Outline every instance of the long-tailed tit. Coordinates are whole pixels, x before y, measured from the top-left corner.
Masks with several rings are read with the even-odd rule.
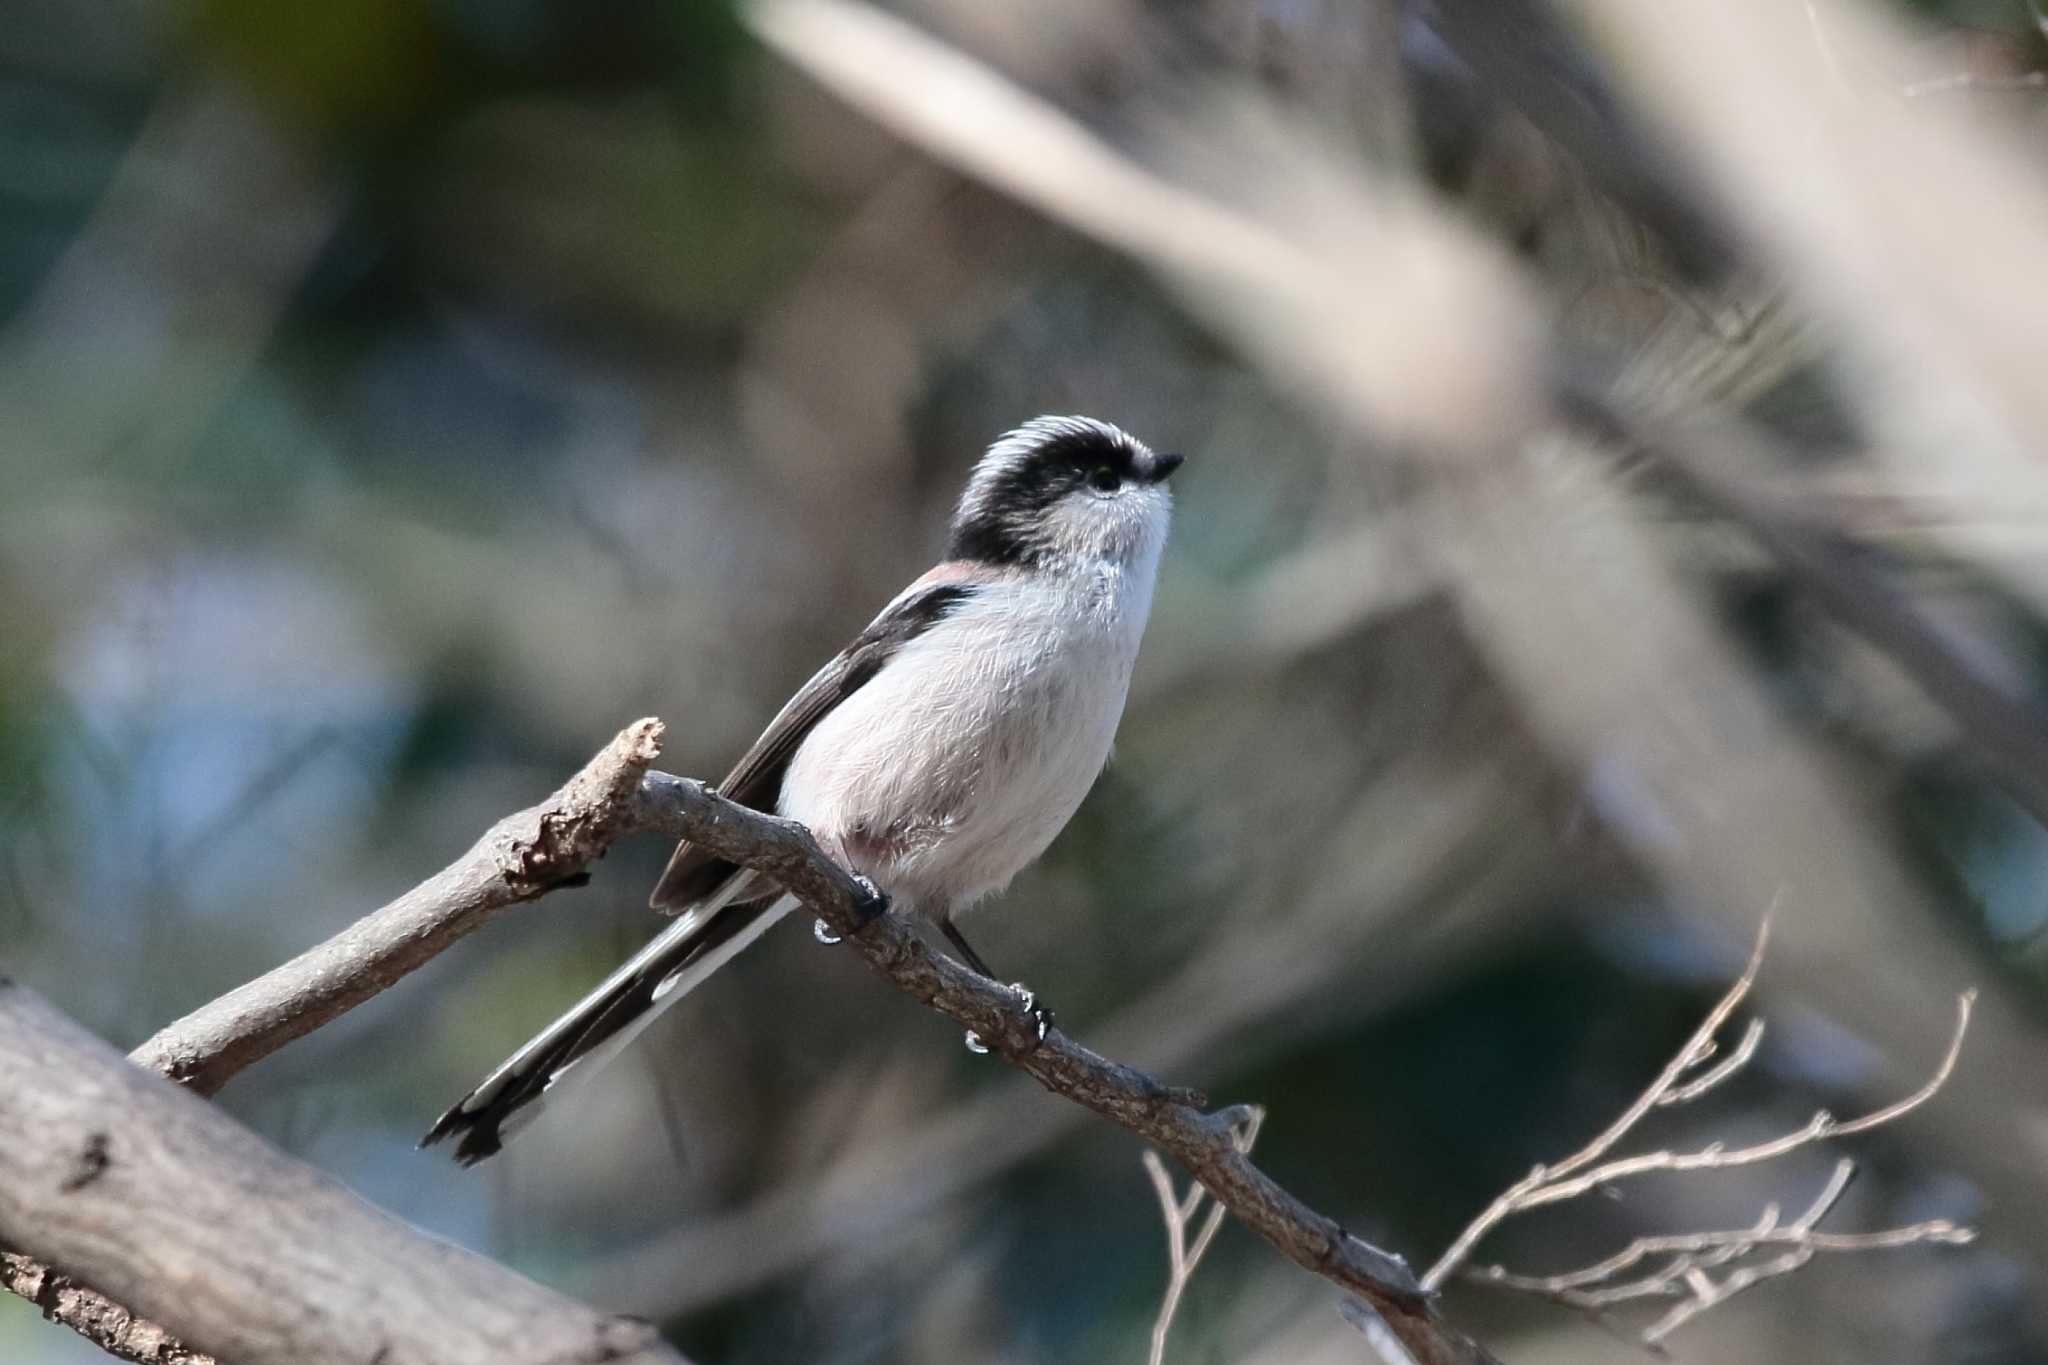
[[[903,591],[783,707],[718,789],[734,801],[803,821],[825,850],[901,908],[932,920],[974,969],[995,978],[954,921],[1037,858],[1073,815],[1109,756],[1149,609],[1171,511],[1165,481],[1183,459],[1155,452],[1116,427],[1084,417],[1037,417],[994,442],[977,465],[952,520],[946,558]],[[797,904],[765,877],[682,843],[653,892],[652,905],[680,918],[438,1119],[422,1145],[459,1134],[458,1161],[480,1161],[539,1112],[538,1099],[572,1066],[587,1074]]]

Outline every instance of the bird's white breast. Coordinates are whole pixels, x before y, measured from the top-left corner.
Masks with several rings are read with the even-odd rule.
[[[902,903],[938,918],[1002,887],[1047,847],[1085,797],[1109,755],[1149,607],[1157,552],[1132,565],[1079,567],[1069,574],[1016,574],[982,588],[932,628],[907,644],[878,674],[820,722],[798,751],[784,782],[780,810],[808,825],[824,844]]]

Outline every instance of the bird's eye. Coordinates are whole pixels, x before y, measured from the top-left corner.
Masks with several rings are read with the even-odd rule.
[[[1094,489],[1105,493],[1115,492],[1120,485],[1120,477],[1115,467],[1103,465],[1098,467],[1089,475],[1089,482]]]

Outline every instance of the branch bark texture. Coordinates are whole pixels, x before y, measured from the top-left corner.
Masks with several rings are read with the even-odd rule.
[[[62,1275],[15,1255],[0,1258],[0,1281],[117,1355],[167,1365],[197,1365],[212,1356],[241,1365],[684,1365],[648,1323],[598,1314],[461,1249],[436,1241],[370,1206],[335,1181],[279,1152],[221,1111],[143,1071],[25,989],[0,978],[0,1240],[63,1270]]]
[[[863,886],[822,852],[802,825],[738,806],[699,782],[652,771],[663,727],[651,718],[630,726],[550,800],[501,822],[443,872],[334,938],[164,1029],[132,1057],[203,1090],[216,1089],[242,1067],[365,1000],[497,911],[575,880],[614,840],[641,831],[685,839],[774,877],[898,989],[972,1030],[995,1052],[1049,1089],[1121,1125],[1178,1160],[1231,1213],[1292,1260],[1371,1303],[1421,1365],[1479,1365],[1492,1357],[1441,1320],[1404,1261],[1368,1245],[1285,1190],[1236,1147],[1232,1130],[1242,1111],[1204,1112],[1202,1097],[1101,1056],[1054,1029],[1042,1040],[1014,994],[929,949],[911,926],[893,916],[876,916]]]
[[[894,916],[872,917],[863,887],[822,853],[802,826],[733,805],[697,783],[651,772],[640,794],[649,824],[770,873],[898,989],[972,1030],[989,1048],[1048,1088],[1137,1134],[1178,1160],[1231,1213],[1293,1261],[1363,1298],[1378,1310],[1420,1365],[1473,1365],[1491,1359],[1481,1347],[1442,1322],[1404,1261],[1358,1239],[1284,1189],[1237,1147],[1233,1134],[1242,1109],[1204,1113],[1200,1096],[1103,1057],[1054,1028],[1043,1039],[1013,993],[928,948],[909,925]]]
[[[240,1070],[373,997],[503,910],[579,880],[639,813],[632,800],[643,775],[659,752],[660,722],[647,718],[625,729],[552,797],[500,821],[443,871],[309,951],[167,1026],[133,1052],[130,1059],[209,1096]]]
[[[217,1365],[213,1357],[185,1346],[161,1326],[143,1319],[78,1281],[26,1256],[0,1251],[0,1286],[34,1304],[47,1319],[65,1325],[110,1355],[142,1365]]]

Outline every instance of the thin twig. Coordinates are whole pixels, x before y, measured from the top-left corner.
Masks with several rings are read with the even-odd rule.
[[[1474,1247],[1503,1220],[1530,1205],[1529,1201],[1553,1181],[1599,1160],[1632,1130],[1672,1090],[1685,1082],[1686,1075],[1712,1055],[1715,1035],[1748,995],[1758,975],[1769,938],[1771,918],[1768,913],[1760,926],[1756,943],[1744,971],[1655,1081],[1610,1126],[1585,1147],[1556,1164],[1535,1166],[1528,1175],[1504,1192],[1466,1228],[1423,1277],[1424,1291],[1435,1292],[1465,1263]]]
[[[1163,1365],[1167,1335],[1189,1280],[1221,1225],[1225,1208],[1213,1200],[1191,1245],[1186,1238],[1186,1228],[1202,1205],[1205,1191],[1200,1184],[1192,1182],[1184,1198],[1175,1194],[1171,1177],[1157,1153],[1147,1149],[1141,1159],[1158,1198],[1167,1235],[1169,1256],[1169,1281],[1152,1330],[1149,1365]],[[1240,1153],[1250,1154],[1266,1112],[1261,1107],[1248,1106],[1243,1121],[1235,1126],[1231,1139]]]
[[[1927,1082],[1908,1097],[1846,1123],[1820,1110],[1800,1129],[1747,1147],[1729,1148],[1719,1142],[1686,1154],[1666,1150],[1613,1160],[1565,1181],[1542,1181],[1515,1201],[1514,1213],[1576,1197],[1617,1180],[1651,1172],[1731,1168],[1772,1160],[1815,1142],[1860,1133],[1895,1120],[1930,1100],[1947,1080],[1959,1056],[1975,997],[1973,989],[1958,997],[1956,1026],[1943,1061]]]
[[[1465,1272],[1475,1281],[1540,1297],[1583,1313],[1610,1330],[1621,1331],[1610,1310],[1627,1303],[1656,1297],[1681,1300],[1634,1340],[1661,1355],[1663,1339],[1692,1319],[1765,1280],[1792,1273],[1821,1253],[1859,1252],[1923,1244],[1961,1245],[1972,1240],[1974,1233],[1944,1218],[1862,1234],[1821,1232],[1817,1225],[1840,1199],[1856,1169],[1852,1160],[1840,1159],[1830,1179],[1799,1218],[1785,1225],[1774,1203],[1747,1229],[1640,1236],[1620,1251],[1590,1265],[1551,1275],[1516,1274],[1497,1264]],[[1608,1155],[1652,1109],[1695,1101],[1741,1071],[1753,1058],[1764,1033],[1761,1021],[1751,1021],[1737,1046],[1716,1063],[1717,1035],[1754,987],[1770,932],[1767,915],[1746,968],[1651,1086],[1590,1144],[1559,1163],[1536,1167],[1475,1218],[1423,1279],[1432,1290],[1460,1271],[1479,1242],[1506,1217],[1575,1198],[1624,1178],[1652,1171],[1718,1170],[1770,1160],[1823,1140],[1860,1133],[1897,1120],[1934,1098],[1953,1073],[1969,1023],[1974,991],[1959,996],[1955,1029],[1945,1053],[1929,1079],[1908,1096],[1854,1119],[1841,1122],[1822,1110],[1797,1131],[1737,1149],[1718,1142],[1692,1152],[1661,1151],[1619,1158]],[[1629,1279],[1623,1274],[1654,1258],[1669,1258],[1651,1272]],[[1761,1248],[1783,1249],[1766,1260],[1748,1259]]]
[[[1772,1160],[1818,1141],[1862,1132],[1902,1116],[1930,1099],[1951,1072],[1968,1022],[1975,992],[1966,992],[1958,999],[1958,1017],[1950,1048],[1942,1064],[1926,1084],[1901,1101],[1845,1123],[1820,1110],[1800,1129],[1747,1147],[1729,1148],[1719,1142],[1686,1154],[1666,1150],[1613,1160],[1566,1180],[1525,1182],[1508,1212],[1516,1213],[1573,1198],[1621,1179],[1652,1172],[1729,1168]]]
[[[1761,1245],[1803,1245],[1819,1252],[1852,1252],[1895,1248],[1922,1243],[1966,1244],[1974,1240],[1975,1232],[1946,1219],[1933,1219],[1902,1227],[1864,1233],[1829,1233],[1816,1230],[1815,1224],[1833,1207],[1856,1170],[1853,1161],[1841,1159],[1827,1185],[1798,1222],[1779,1226],[1777,1205],[1768,1205],[1758,1223],[1746,1229],[1642,1236],[1609,1258],[1574,1270],[1546,1276],[1517,1275],[1498,1265],[1472,1268],[1467,1277],[1493,1285],[1553,1297],[1578,1309],[1601,1308],[1626,1299],[1676,1292],[1665,1287],[1700,1261],[1680,1259],[1656,1274],[1632,1281],[1617,1282],[1619,1274],[1657,1256],[1692,1258],[1708,1252],[1734,1248],[1739,1255]]]
[[[1697,1100],[1741,1070],[1752,1059],[1765,1031],[1765,1022],[1759,1018],[1751,1021],[1740,1043],[1725,1059],[1703,1072],[1695,1079],[1673,1088],[1659,1097],[1656,1103],[1660,1107],[1675,1106]]]

